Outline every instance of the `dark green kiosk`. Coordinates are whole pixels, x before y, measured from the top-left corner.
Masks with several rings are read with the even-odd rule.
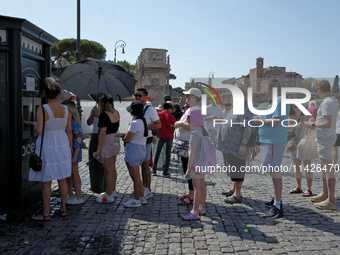
[[[30,191],[40,189],[40,183],[28,181],[28,160],[35,147],[35,141],[37,137],[34,131],[34,127],[22,124],[23,119],[32,121],[36,121],[36,114],[37,108],[41,103],[43,84],[43,80],[51,74],[51,48],[56,38],[37,26],[26,20],[12,17],[0,16],[0,161],[0,210],[19,205]]]

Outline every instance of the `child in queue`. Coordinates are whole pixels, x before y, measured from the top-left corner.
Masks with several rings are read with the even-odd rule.
[[[68,185],[68,198],[66,202],[68,204],[80,204],[85,203],[81,193],[81,179],[79,174],[79,170],[78,163],[82,161],[82,133],[81,122],[78,110],[75,103],[72,101],[70,101],[65,103],[68,109],[71,116],[71,126],[73,139],[72,140],[72,147],[73,151],[72,158],[72,168],[71,177],[67,179]],[[74,185],[76,195],[74,197],[72,189]]]
[[[141,180],[139,169],[146,155],[146,139],[148,135],[148,131],[147,124],[145,119],[143,110],[144,106],[142,102],[137,100],[132,102],[126,109],[131,115],[134,118],[123,140],[125,144],[125,161],[134,185],[134,197],[124,204],[125,207],[139,207],[143,204],[145,204],[148,202],[144,196],[143,186]]]
[[[201,109],[197,107],[193,107],[188,110],[184,115],[188,117],[188,121],[190,124],[190,129],[191,131],[189,143],[190,143],[189,159],[188,168],[184,178],[188,179],[192,179],[193,184],[194,188],[194,193],[193,208],[188,214],[182,215],[182,219],[187,220],[195,220],[199,219],[199,215],[205,215],[206,211],[204,207],[206,199],[207,191],[205,181],[205,174],[208,174],[207,167],[209,165],[216,165],[216,152],[215,147],[209,137],[209,135],[204,126],[203,115],[202,117]]]

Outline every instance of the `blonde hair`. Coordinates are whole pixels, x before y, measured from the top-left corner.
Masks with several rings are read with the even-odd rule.
[[[314,88],[318,88],[323,92],[331,92],[331,86],[329,82],[330,81],[325,80],[321,80],[317,82],[316,82],[314,86],[316,87]]]
[[[99,109],[100,113],[107,111],[108,112],[115,112],[114,104],[113,103],[113,99],[111,95],[107,93],[105,93],[99,97],[99,103],[98,101]]]
[[[60,85],[57,83],[53,77],[47,77],[44,81],[45,89],[44,87],[46,97],[49,99],[53,99],[60,95],[61,91],[62,90]]]
[[[77,108],[75,103],[72,101],[68,101],[70,102],[66,102],[65,104],[67,107],[71,115],[72,120],[79,123],[80,125],[81,123],[80,116]]]

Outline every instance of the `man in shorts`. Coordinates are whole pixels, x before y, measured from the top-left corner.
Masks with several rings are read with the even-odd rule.
[[[281,126],[281,121],[288,118],[290,106],[286,104],[286,112],[284,116],[281,111],[281,86],[278,80],[273,79],[268,82],[267,95],[272,99],[272,92],[274,88],[277,88],[277,93],[278,95],[276,108],[274,112],[265,116],[262,120],[264,125],[259,128],[259,141],[261,142],[262,162],[262,167],[266,167],[272,178],[274,191],[274,198],[271,202],[267,202],[266,206],[272,208],[263,216],[266,218],[277,218],[283,216],[283,207],[281,199],[282,193],[282,179],[281,172],[276,170],[280,168],[287,141],[287,127]]]
[[[332,150],[333,154],[333,164],[336,165],[337,165],[338,160],[338,148],[340,145],[340,112],[339,110],[338,115],[336,122],[336,140]],[[338,96],[337,101],[339,104],[339,98]],[[335,166],[337,167],[339,166]]]
[[[142,168],[142,176],[144,192],[144,195],[146,199],[152,197],[151,188],[150,190],[151,182],[151,173],[149,165],[150,155],[151,150],[152,146],[153,135],[151,130],[158,129],[161,127],[161,123],[158,115],[156,111],[151,105],[147,105],[147,101],[148,93],[146,89],[144,88],[138,88],[136,91],[135,98],[143,103],[144,107],[144,117],[146,120],[149,129],[148,134],[146,145],[146,156],[141,166]]]
[[[331,88],[330,83],[326,80],[321,80],[315,84],[316,91],[323,101],[318,110],[316,121],[314,118],[310,119],[306,125],[308,127],[316,129],[317,147],[318,152],[321,162],[321,166],[323,178],[323,192],[317,196],[311,198],[311,201],[315,203],[315,205],[318,209],[331,210],[336,210],[337,208],[334,195],[335,191],[335,179],[334,168],[332,167],[333,161],[332,149],[336,138],[335,129],[336,131],[336,121],[338,113],[338,104],[334,96],[331,96]]]

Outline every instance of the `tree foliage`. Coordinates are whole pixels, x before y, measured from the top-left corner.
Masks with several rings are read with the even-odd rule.
[[[334,79],[332,89],[332,93],[337,94],[339,93],[339,78],[337,74]]]
[[[131,75],[133,75],[133,73],[136,67],[136,65],[134,65],[125,60],[123,61],[117,61],[117,64],[124,68],[126,72],[127,72]]]
[[[171,73],[170,72],[169,79],[171,80],[175,80],[177,78],[176,75],[175,75]]]
[[[175,92],[180,93],[178,94],[183,94],[184,89],[180,87],[175,87],[177,88],[172,88],[172,91]]]
[[[317,80],[313,78],[310,77],[310,78],[303,79],[302,82],[302,87],[312,92],[314,92],[314,88],[313,86],[314,84]]]
[[[77,40],[73,38],[68,39],[57,40],[54,44],[51,50],[51,55],[54,62],[62,58],[66,59],[70,63],[76,61],[76,50]],[[106,56],[106,50],[100,43],[93,41],[82,39],[80,41],[81,59],[84,59],[90,57],[98,59],[104,60]]]

